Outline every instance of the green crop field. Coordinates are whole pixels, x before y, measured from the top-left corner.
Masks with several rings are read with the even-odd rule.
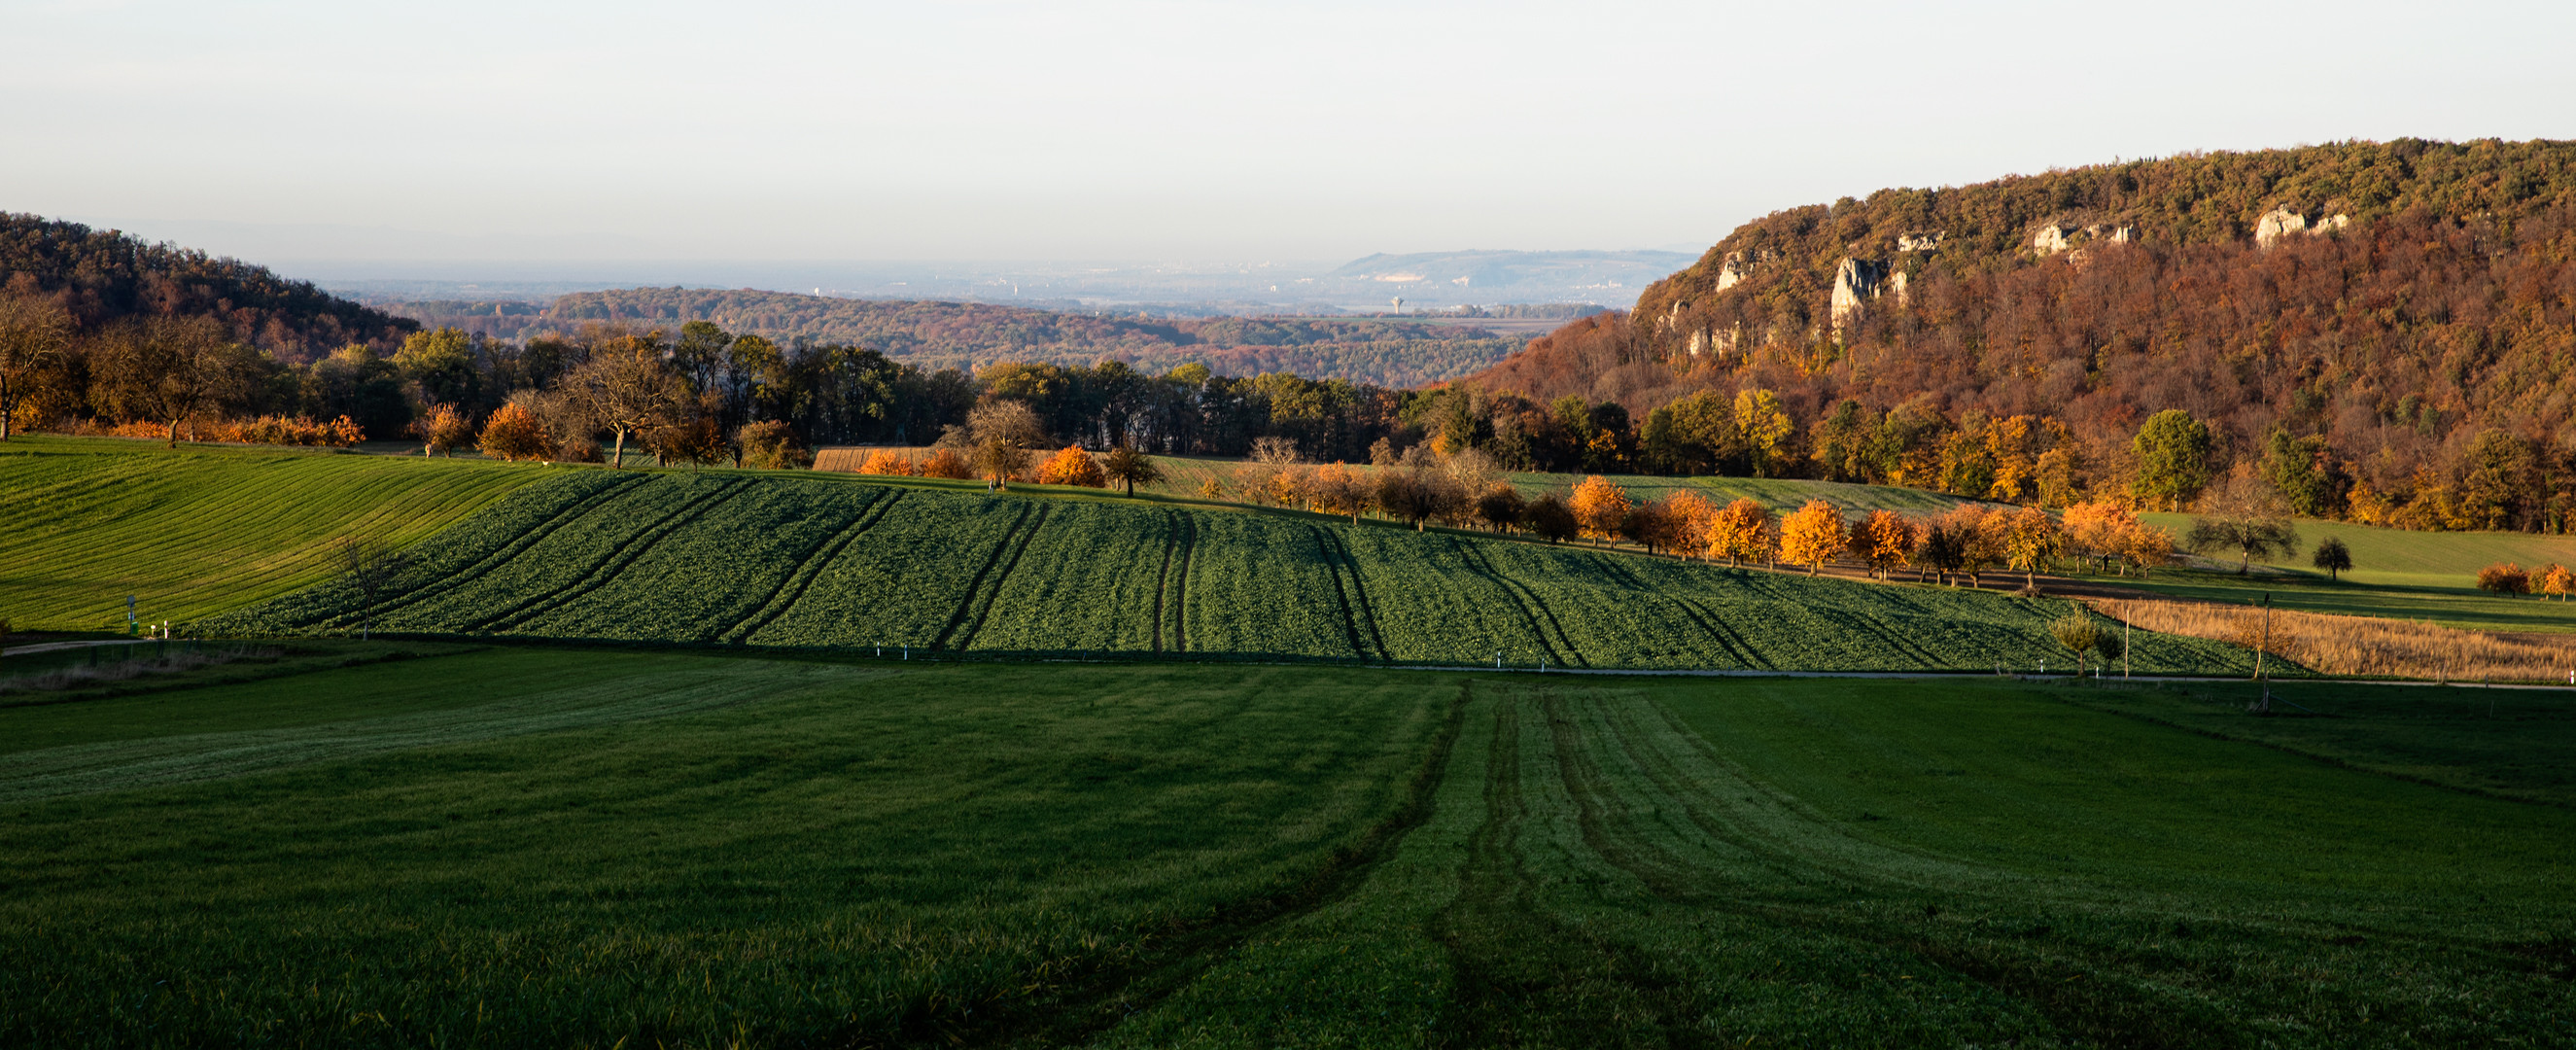
[[[311,584],[332,572],[332,542],[344,536],[415,542],[541,474],[533,467],[273,449],[191,445],[172,452],[147,442],[20,435],[0,447],[0,529],[8,554],[0,560],[0,615],[18,629],[95,630],[124,627],[126,595],[136,596],[137,616],[147,622],[194,619]]]
[[[2142,689],[2013,682],[1505,675],[1310,666],[816,662],[726,654],[453,647],[440,654],[0,712],[0,1045],[22,1046],[1934,1046],[2563,1047],[2576,1038],[2575,701],[2545,692],[2285,684],[2282,695],[2327,717],[2248,717],[2240,686]]]
[[[1950,589],[1823,579],[1322,518],[1049,494],[989,494],[972,485],[883,484],[846,476],[556,471],[413,548],[413,562],[374,611],[373,628],[409,635],[719,643],[790,647],[902,647],[939,654],[1330,660],[1572,667],[1773,670],[2026,670],[2069,659],[2045,630],[2070,604]],[[368,624],[358,591],[338,580],[193,625],[208,634],[345,634]],[[2139,634],[2132,662],[2142,672],[2240,673],[2250,668],[2250,653],[2221,643]]]

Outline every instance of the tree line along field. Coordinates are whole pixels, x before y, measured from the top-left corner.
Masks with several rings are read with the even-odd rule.
[[[171,452],[133,441],[18,435],[0,449],[0,536],[8,536],[9,556],[0,560],[0,613],[18,629],[123,629],[125,595],[136,596],[138,615],[148,622],[191,620],[312,584],[333,572],[329,542],[344,536],[410,544],[464,517],[539,475],[474,462],[406,460],[372,456],[197,446]]]
[[[2144,689],[1994,681],[1558,677],[1335,667],[827,662],[750,654],[500,647],[0,713],[0,1044],[56,1046],[1816,1046],[2242,1047],[2558,1046],[2576,1039],[2576,894],[2569,894],[2571,708],[2556,694],[2312,684],[2279,688],[2333,718],[2251,719],[2240,686]]]
[[[372,610],[345,577],[190,625],[200,634],[341,634],[370,629],[413,635],[853,648],[904,647],[922,654],[1325,660],[1551,667],[1779,670],[2026,670],[2070,660],[2046,630],[2069,604],[1929,587],[1873,585],[1315,517],[1052,495],[989,494],[973,483],[734,473],[683,474],[557,470],[418,545]],[[2243,673],[2252,654],[2229,644],[2140,633],[2131,662],[2142,673]]]

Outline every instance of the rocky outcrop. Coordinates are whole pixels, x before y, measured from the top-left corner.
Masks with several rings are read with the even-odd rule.
[[[2056,222],[2051,222],[2041,226],[2035,233],[2031,241],[2031,249],[2040,256],[2051,256],[2069,249],[2074,245],[2068,235],[2075,232],[2075,228]]]
[[[2309,226],[2304,216],[2282,208],[2277,208],[2260,217],[2255,228],[2254,236],[2258,246],[2267,248],[2282,237],[2306,231]]]
[[[1830,315],[1834,337],[1840,341],[1849,326],[1856,322],[1866,303],[1879,295],[1882,285],[1887,282],[1891,269],[1886,261],[1846,257],[1839,264],[1831,296]]]
[[[2285,236],[2302,233],[2313,236],[2320,236],[2345,229],[2350,225],[2350,217],[2345,214],[2336,214],[2322,218],[2312,225],[2303,215],[2284,208],[2277,208],[2261,216],[2257,222],[2254,235],[2258,247],[2268,248]]]
[[[1945,235],[1942,230],[1925,233],[1902,234],[1898,237],[1896,247],[1898,252],[1930,252],[1938,248]]]

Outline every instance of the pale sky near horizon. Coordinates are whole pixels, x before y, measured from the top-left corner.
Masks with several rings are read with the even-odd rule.
[[[2355,138],[2576,138],[2576,3],[2184,3],[2137,5],[1628,3],[492,3],[403,4],[7,1],[0,209],[193,233],[288,258],[655,259],[1345,259],[1377,251],[1658,247],[1696,250],[1765,212],[1895,185],[1939,185],[2187,149],[2246,149]]]

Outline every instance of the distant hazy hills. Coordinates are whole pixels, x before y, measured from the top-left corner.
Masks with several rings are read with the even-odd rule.
[[[1245,317],[1155,319],[943,301],[849,299],[751,290],[648,288],[565,294],[533,317],[512,320],[533,329],[572,330],[586,324],[614,323],[675,329],[686,321],[710,321],[732,332],[866,346],[920,367],[971,369],[1006,360],[1088,365],[1110,357],[1155,374],[1192,361],[1230,375],[1284,372],[1402,387],[1448,379],[1483,368],[1521,346],[1525,339],[1498,335],[1480,328],[1404,319]]]
[[[1624,251],[1474,251],[1403,254],[1374,254],[1344,265],[1320,277],[1318,283],[1375,290],[1427,303],[1525,301],[1524,293],[1545,293],[1545,299],[1627,305],[1643,288],[1691,264],[1697,257],[1689,253],[1649,250]]]

